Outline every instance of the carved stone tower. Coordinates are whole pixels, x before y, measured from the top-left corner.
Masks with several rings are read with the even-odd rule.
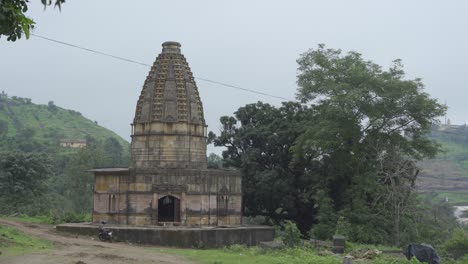
[[[99,168],[91,170],[95,176],[93,224],[105,220],[112,224],[135,225],[156,225],[160,226],[173,225],[199,226],[208,225],[216,226],[225,225],[237,225],[241,224],[242,180],[240,173],[235,170],[207,169],[206,144],[206,127],[202,105],[194,78],[185,58],[180,51],[180,44],[176,42],[165,42],[161,53],[156,59],[145,81],[137,103],[135,117],[132,124],[132,138],[131,147],[132,163],[130,168]]]
[[[180,168],[205,169],[207,165],[206,148],[206,126],[203,113],[203,109],[196,84],[188,63],[180,50],[181,45],[177,42],[164,42],[162,52],[156,59],[146,79],[137,103],[135,116],[132,126],[132,166],[136,169],[167,168]]]

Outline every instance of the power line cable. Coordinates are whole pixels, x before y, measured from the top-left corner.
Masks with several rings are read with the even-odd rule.
[[[144,66],[148,66],[151,67],[152,65],[140,62],[122,57],[103,52],[87,48],[77,45],[65,42],[50,38],[31,33],[32,36],[63,45],[83,50],[89,52],[105,56],[124,61]],[[244,91],[248,92],[262,95],[267,96],[278,99],[290,101],[294,101],[291,99],[266,93],[250,89],[221,82],[204,78],[194,76],[194,78],[200,80],[211,83],[221,85],[227,87]]]
[[[41,36],[34,34],[30,34],[33,36],[44,39],[49,41],[58,43],[64,45],[76,48],[90,52],[106,56],[121,60],[137,64],[145,66],[150,66],[151,68],[151,65],[128,59],[110,54],[94,50],[83,47],[76,45],[60,41],[42,36]]]

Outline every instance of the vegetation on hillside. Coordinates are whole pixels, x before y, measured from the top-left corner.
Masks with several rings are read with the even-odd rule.
[[[442,151],[434,158],[422,164],[425,170],[424,173],[428,175],[439,177],[468,177],[468,127],[465,125],[456,126],[444,125],[434,125],[428,137],[440,143],[442,147]],[[441,170],[440,166],[444,170],[443,173],[438,172]]]
[[[451,230],[456,224],[448,207],[449,216],[444,215],[447,211],[441,210],[437,217],[431,217],[427,206],[417,199],[414,191],[415,181],[419,173],[416,162],[425,158],[433,158],[440,150],[440,145],[426,137],[436,119],[445,113],[445,106],[440,104],[423,91],[423,85],[419,79],[406,80],[401,62],[398,60],[387,70],[372,62],[364,60],[359,53],[353,52],[342,54],[340,50],[328,49],[321,45],[316,49],[311,50],[299,57],[298,98],[301,102],[284,102],[279,108],[260,102],[241,107],[230,117],[221,117],[222,131],[218,136],[210,136],[216,146],[226,146],[223,156],[225,165],[238,167],[243,175],[243,208],[246,215],[265,215],[278,224],[290,219],[297,223],[304,236],[310,235],[320,239],[329,239],[336,231],[339,220],[341,226],[346,226],[346,236],[353,242],[402,245],[409,242],[442,241],[449,233],[441,230]],[[443,229],[439,220],[444,219]]]
[[[48,241],[29,236],[16,229],[0,225],[0,255],[22,254],[39,250],[43,250],[51,248],[52,244]]]
[[[115,133],[82,116],[80,112],[65,109],[57,106],[51,101],[46,105],[40,105],[32,103],[31,99],[13,96],[9,97],[3,91],[0,95],[0,142],[5,143],[6,139],[16,141],[20,143],[25,140],[31,139],[44,148],[58,146],[61,139],[87,139],[99,141],[104,141],[109,138],[115,138],[123,148],[128,149],[129,143]],[[28,151],[27,146],[25,146],[25,151]]]
[[[63,109],[50,102],[47,106],[33,104],[29,98],[9,97],[3,92],[0,96],[0,186],[1,193],[0,200],[0,214],[16,214],[45,215],[54,222],[85,219],[84,213],[91,214],[92,204],[93,179],[91,174],[86,171],[94,167],[109,166],[127,166],[129,159],[129,144],[113,132],[100,126],[82,116],[76,111]],[[58,143],[63,139],[86,139],[86,147],[78,148],[63,147]]]

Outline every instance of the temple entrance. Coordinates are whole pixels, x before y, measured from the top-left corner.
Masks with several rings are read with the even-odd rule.
[[[158,200],[158,222],[180,222],[180,200],[177,198],[173,196],[169,195],[163,197]]]

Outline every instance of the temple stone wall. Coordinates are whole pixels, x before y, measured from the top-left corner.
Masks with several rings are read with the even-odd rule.
[[[176,225],[241,225],[241,205],[242,201],[241,190],[241,177],[237,171],[220,170],[174,169],[164,169],[148,171],[128,171],[118,173],[102,170],[95,173],[95,182],[93,222],[98,224],[102,219],[115,224],[144,225],[158,225],[158,199],[168,196],[176,197],[180,202],[180,221],[177,221]]]

